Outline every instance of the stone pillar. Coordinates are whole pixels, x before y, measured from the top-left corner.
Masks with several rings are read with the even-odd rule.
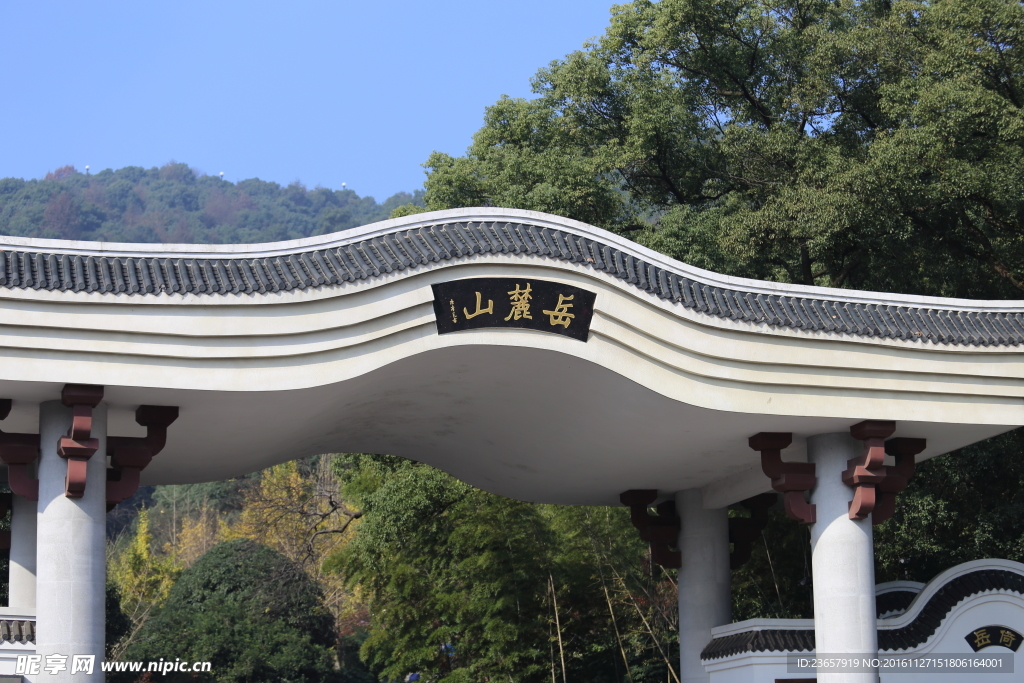
[[[700,653],[711,640],[711,628],[731,623],[731,579],[727,509],[704,510],[701,490],[691,489],[676,493],[675,500],[681,524],[678,543],[682,562],[678,574],[679,635],[680,655],[680,683],[709,683],[710,677],[701,663]]]
[[[37,503],[15,494],[12,498],[10,559],[9,566],[9,608],[17,614],[34,615],[36,607]]]
[[[81,498],[65,497],[66,461],[57,454],[58,439],[67,434],[72,421],[72,409],[63,406],[60,401],[50,401],[40,405],[40,442],[37,567],[37,653],[45,657],[52,654],[68,655],[67,669],[54,675],[43,672],[34,679],[40,683],[81,683],[104,680],[99,666],[104,657],[105,595],[106,407],[101,405],[93,409],[91,436],[99,440],[99,449],[87,462],[85,491]],[[90,676],[80,672],[72,675],[72,655],[95,655],[94,673]]]
[[[831,433],[808,438],[808,460],[816,465],[817,482],[809,499],[816,507],[816,521],[811,528],[813,590],[816,650],[817,655],[843,654],[875,657],[878,653],[872,525],[871,518],[855,520],[849,518],[849,504],[853,498],[853,489],[842,482],[842,475],[849,459],[863,457],[865,444],[851,437],[849,433]],[[818,683],[878,683],[879,677],[877,670],[869,673],[818,673]]]

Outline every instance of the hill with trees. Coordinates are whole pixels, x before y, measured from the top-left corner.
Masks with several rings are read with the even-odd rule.
[[[48,173],[43,180],[0,179],[0,234],[89,241],[160,243],[254,243],[294,239],[335,232],[385,219],[395,207],[405,204],[422,204],[421,193],[399,193],[379,204],[371,197],[361,197],[351,190],[309,189],[298,181],[286,186],[253,178],[233,183],[216,176],[203,175],[186,164],[171,162],[159,168],[128,167],[84,175],[69,165]]]

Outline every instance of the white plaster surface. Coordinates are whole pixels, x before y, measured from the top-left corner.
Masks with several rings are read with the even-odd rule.
[[[12,495],[11,542],[9,568],[9,610],[34,615],[36,607],[36,572],[37,550],[36,536],[37,520],[37,501],[32,501],[17,495]]]
[[[27,643],[23,644],[19,643],[0,642],[0,675],[15,677],[17,668],[17,660],[18,656],[29,655],[35,655],[35,646],[31,643]]]
[[[45,657],[52,654],[68,655],[68,669],[53,676],[43,671],[33,683],[66,683],[104,680],[98,665],[104,656],[105,590],[105,555],[106,407],[102,404],[93,410],[92,436],[99,439],[99,451],[88,461],[86,490],[82,498],[74,499],[65,497],[66,462],[56,453],[58,438],[66,433],[71,424],[71,409],[62,406],[59,401],[48,401],[40,406],[41,459],[39,466],[37,601],[37,652]],[[71,674],[71,655],[96,655],[94,674],[81,673]]]
[[[700,661],[700,653],[710,640],[712,628],[731,622],[731,601],[728,528],[728,509],[705,509],[699,488],[678,492],[674,498],[681,523],[678,545],[683,561],[678,572],[678,587],[680,674],[681,683],[708,683],[711,678]]]
[[[875,589],[871,519],[853,520],[849,518],[849,503],[853,497],[853,489],[843,483],[841,477],[849,459],[863,455],[865,445],[846,433],[819,434],[808,439],[808,459],[816,465],[817,484],[811,493],[810,500],[816,507],[816,521],[811,528],[813,592],[816,646],[819,653],[827,654],[869,655],[878,651],[875,612]],[[818,674],[819,683],[878,683],[878,673],[843,673],[827,672]]]

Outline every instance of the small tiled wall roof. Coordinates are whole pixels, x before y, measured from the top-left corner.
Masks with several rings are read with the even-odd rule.
[[[917,595],[918,591],[906,590],[896,590],[881,594],[876,596],[876,611],[878,618],[888,614],[904,612]]]
[[[984,569],[963,574],[952,579],[935,592],[919,610],[916,617],[908,624],[900,628],[878,628],[879,651],[891,651],[914,648],[926,642],[936,631],[943,620],[959,602],[973,595],[986,591],[1003,591],[1024,595],[1024,576],[1017,572],[992,569]],[[776,630],[766,629],[732,634],[713,639],[701,652],[701,659],[706,661],[723,658],[744,652],[809,652],[815,650],[815,637],[813,629]]]
[[[218,295],[299,290],[368,279],[392,272],[415,269],[428,263],[464,259],[476,254],[530,254],[583,265],[608,274],[662,299],[712,316],[779,327],[886,338],[972,346],[1018,346],[1024,339],[1024,313],[1015,311],[962,311],[908,305],[850,302],[821,297],[751,291],[702,282],[683,273],[648,262],[613,245],[559,229],[524,222],[492,221],[469,222],[448,221],[404,229],[332,247],[307,249],[265,257],[193,258],[183,252],[181,256],[136,256],[63,253],[7,248],[0,251],[0,288],[119,293],[135,296],[166,294]]]
[[[35,621],[27,620],[6,619],[0,618],[0,642],[17,643],[24,644],[28,642],[35,643]]]

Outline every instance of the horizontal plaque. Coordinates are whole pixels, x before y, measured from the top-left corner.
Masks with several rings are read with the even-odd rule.
[[[485,328],[508,328],[529,329],[566,336],[587,342],[596,294],[573,286],[555,282],[530,278],[473,278],[446,282],[432,285],[438,334]]]
[[[975,652],[991,647],[1003,647],[1015,652],[1017,651],[1022,641],[1022,634],[1009,627],[994,625],[975,629],[964,638]]]

